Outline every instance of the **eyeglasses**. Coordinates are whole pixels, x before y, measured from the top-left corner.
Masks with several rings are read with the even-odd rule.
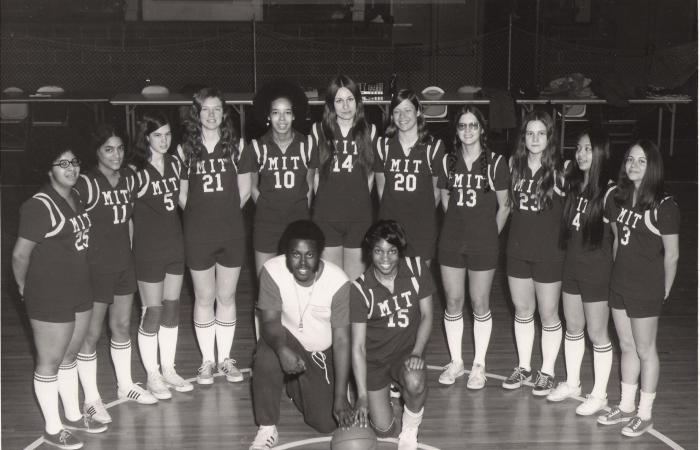
[[[471,131],[475,131],[479,130],[480,126],[481,125],[477,122],[473,122],[469,123],[458,123],[457,126],[457,130],[462,131],[468,129]]]
[[[53,166],[57,166],[63,169],[65,169],[71,166],[78,167],[81,163],[80,159],[76,158],[71,159],[73,160],[62,159],[57,163],[51,165]]]

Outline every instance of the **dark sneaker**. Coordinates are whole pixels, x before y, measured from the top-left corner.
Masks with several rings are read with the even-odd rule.
[[[54,434],[49,434],[44,431],[43,439],[46,444],[55,447],[62,449],[78,449],[82,448],[84,444],[67,429],[61,429],[58,433]]]
[[[88,416],[84,416],[76,421],[70,421],[66,420],[62,423],[66,429],[80,431],[89,433],[93,434],[102,433],[108,429],[107,425],[100,423]]]
[[[554,378],[553,376],[540,371],[539,370],[537,376],[534,382],[534,386],[532,394],[536,396],[546,396],[550,394],[554,385]]]
[[[526,370],[521,367],[516,367],[511,375],[507,379],[502,382],[502,387],[509,390],[520,388],[525,381],[529,381],[531,378],[531,372]]]
[[[635,412],[625,412],[620,409],[619,406],[615,406],[606,414],[598,417],[597,422],[602,425],[613,425],[629,421],[635,417]]]
[[[651,418],[648,420],[641,419],[639,416],[634,416],[629,422],[626,426],[622,428],[621,433],[626,436],[631,437],[636,437],[640,436],[653,427],[653,422]]]

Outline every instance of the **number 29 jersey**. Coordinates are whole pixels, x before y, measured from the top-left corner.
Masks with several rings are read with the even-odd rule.
[[[183,237],[179,214],[177,208],[182,172],[182,162],[175,156],[167,153],[164,157],[164,172],[162,176],[150,163],[146,163],[145,168],[136,172],[137,192],[133,215],[133,247],[134,257],[139,260],[158,260],[164,257],[171,257],[177,260],[184,260]]]
[[[20,222],[18,236],[31,241],[37,244],[32,252],[25,281],[24,297],[27,301],[48,302],[60,302],[63,307],[70,305],[78,305],[92,300],[87,254],[89,243],[91,220],[76,192],[70,191],[76,207],[75,212],[69,205],[50,185],[46,185],[35,195],[23,203],[20,209]]]

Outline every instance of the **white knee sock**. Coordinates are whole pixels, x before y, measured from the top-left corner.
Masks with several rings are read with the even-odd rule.
[[[65,416],[68,421],[75,421],[81,419],[82,415],[79,405],[79,396],[77,361],[71,363],[59,365],[58,378],[58,390],[63,406]]]
[[[179,327],[167,327],[162,325],[159,327],[158,338],[158,343],[160,351],[160,355],[161,367],[166,368],[173,368],[175,363],[175,356],[177,344]]]
[[[444,323],[448,347],[452,361],[459,363],[462,362],[462,342],[464,323],[462,311],[455,315],[450,315],[446,310],[444,313]]]
[[[236,320],[230,321],[221,321],[218,319],[215,320],[215,328],[216,342],[218,358],[218,362],[222,363],[225,359],[230,358],[230,353],[234,339],[236,324]]]
[[[402,419],[402,430],[408,428],[417,428],[421,425],[424,409],[424,408],[417,412],[411,412],[404,404]]]
[[[97,362],[96,364],[97,356],[95,351],[91,354],[78,353],[77,358],[77,368],[81,385],[84,393],[84,403],[91,403],[101,398],[97,386],[96,382]]]
[[[562,337],[562,329],[561,322],[557,322],[555,325],[542,327],[542,331],[541,342],[543,359],[542,372],[554,376],[554,366],[560,349]]]
[[[473,332],[475,348],[474,360],[474,364],[479,364],[485,368],[485,358],[490,340],[492,328],[492,319],[491,312],[487,310],[487,313],[482,316],[473,315],[474,319]]]
[[[208,361],[215,362],[215,356],[214,352],[215,348],[216,333],[215,326],[215,320],[206,323],[194,322],[195,332],[200,350],[202,354],[202,362]]]
[[[641,419],[646,420],[650,420],[652,417],[652,408],[656,393],[648,393],[640,390],[640,398],[638,410],[637,414]]]
[[[158,362],[158,342],[157,333],[149,333],[139,327],[138,334],[138,343],[143,365],[147,373],[157,372],[159,367]]]
[[[110,344],[110,353],[115,368],[115,372],[118,386],[127,389],[133,384],[131,373],[131,340],[122,343],[118,343],[111,339]]]
[[[33,385],[36,396],[45,421],[45,431],[49,434],[56,434],[63,428],[60,417],[58,402],[59,397],[58,390],[58,376],[54,375],[46,376],[40,375],[35,372]]]
[[[621,381],[621,397],[619,406],[622,411],[627,412],[633,412],[635,408],[636,393],[638,385],[636,384],[628,384]]]
[[[612,366],[613,352],[611,343],[608,343],[601,346],[593,346],[594,354],[594,377],[595,381],[592,393],[595,397],[602,398],[607,398],[607,386]]]
[[[534,319],[534,315],[527,317],[520,317],[516,315],[514,321],[514,331],[519,361],[518,366],[528,371],[531,371],[531,354],[535,336]]]
[[[564,346],[567,377],[567,384],[570,386],[575,387],[580,385],[580,370],[585,350],[585,346],[584,331],[577,335],[571,334],[567,331],[565,335],[565,341]]]

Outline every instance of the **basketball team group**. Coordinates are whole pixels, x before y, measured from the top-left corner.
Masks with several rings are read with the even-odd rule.
[[[575,413],[595,417],[600,425],[620,425],[623,436],[639,436],[654,426],[652,410],[660,371],[656,340],[659,316],[673,286],[679,253],[680,208],[664,191],[663,166],[658,146],[644,139],[629,144],[619,169],[610,167],[610,142],[604,131],[592,127],[579,135],[573,160],[563,162],[552,116],[538,109],[525,114],[510,158],[490,150],[488,121],[478,108],[467,104],[454,115],[449,144],[429,135],[418,95],[405,88],[392,95],[385,131],[367,121],[358,84],[343,74],[328,83],[322,120],[312,125],[308,135],[298,131],[309,107],[303,89],[282,79],[266,84],[256,93],[253,110],[267,131],[246,143],[233,128],[230,111],[220,91],[206,86],[197,92],[179,124],[160,111],[143,112],[132,140],[111,122],[95,125],[89,145],[80,145],[70,133],[59,134],[40,151],[46,183],[21,206],[18,235],[11,264],[31,325],[36,352],[33,388],[45,421],[44,443],[63,449],[82,448],[80,433],[102,433],[112,421],[97,386],[97,343],[107,322],[118,397],[141,404],[154,404],[195,388],[176,371],[180,295],[186,267],[194,290],[193,325],[202,360],[194,381],[211,385],[216,375],[236,384],[245,378],[231,354],[237,324],[236,287],[249,248],[241,209],[251,199],[255,204],[252,239],[258,284],[255,314],[256,345],[252,369],[252,407],[258,429],[250,450],[272,449],[277,444],[281,394],[285,389],[307,424],[322,433],[355,426],[372,429],[378,437],[398,437],[398,449],[416,449],[428,390],[425,350],[431,335],[437,268],[445,301],[443,322],[450,358],[437,381],[448,386],[464,375],[467,389],[483,389],[486,383],[486,356],[492,331],[490,294],[499,258],[499,235],[506,229],[506,274],[514,309],[515,369],[502,383],[503,389],[532,388],[532,394],[556,403],[582,394],[580,371],[588,334],[593,350],[594,383]],[[132,379],[130,321],[136,290],[142,303],[137,343],[148,381],[143,386]],[[607,326],[612,315],[621,352],[621,398],[608,406],[607,389],[614,354]],[[470,367],[462,359],[465,301],[468,297],[472,313],[474,356]],[[541,326],[542,367],[531,367],[537,312]],[[564,336],[565,380],[555,384],[555,364]]]

